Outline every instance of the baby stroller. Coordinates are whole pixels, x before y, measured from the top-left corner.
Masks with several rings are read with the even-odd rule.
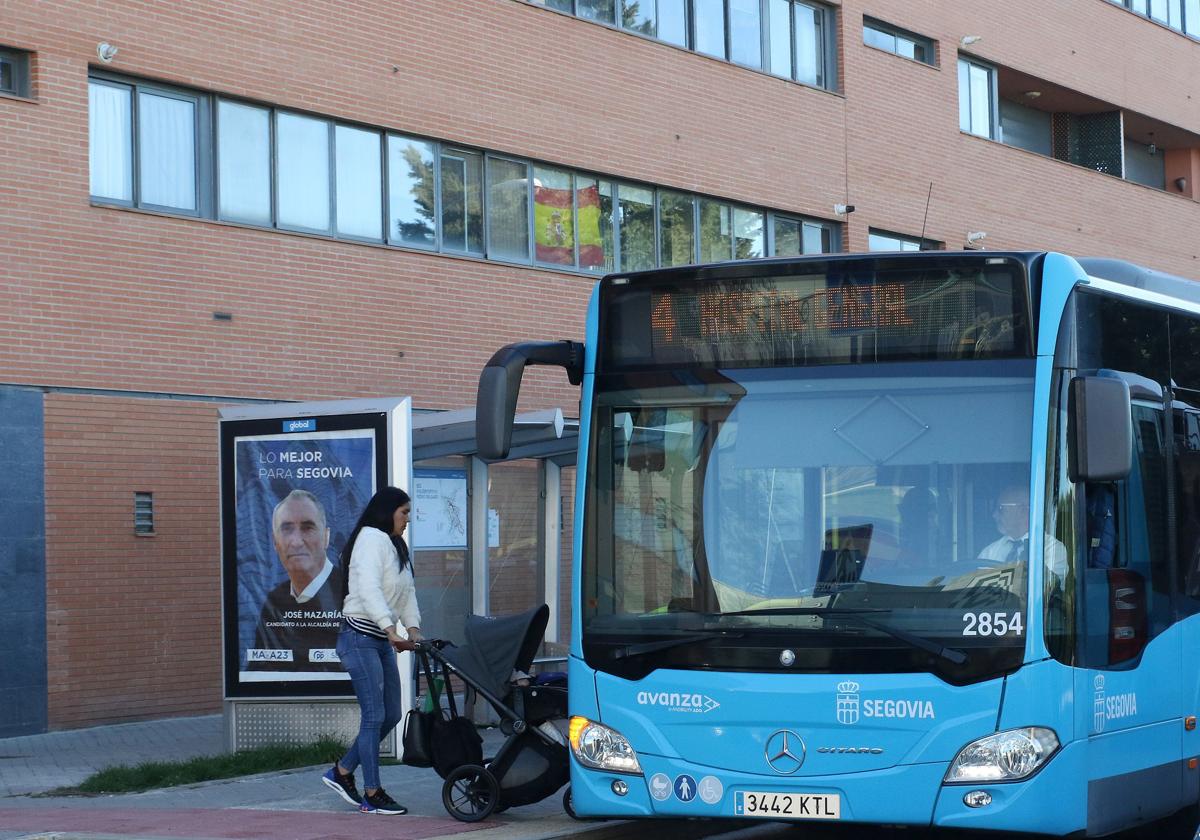
[[[469,616],[465,627],[466,644],[457,647],[441,641],[420,642],[417,653],[437,662],[446,678],[451,717],[458,716],[447,677],[458,676],[470,691],[485,699],[500,717],[500,730],[508,736],[494,756],[482,760],[482,764],[463,764],[446,773],[442,793],[443,804],[450,815],[464,822],[480,821],[496,811],[541,801],[569,783],[568,743],[566,735],[567,691],[565,686],[539,685],[530,680],[513,681],[514,672],[528,673],[547,626],[550,609],[544,604],[527,612],[503,617]]]

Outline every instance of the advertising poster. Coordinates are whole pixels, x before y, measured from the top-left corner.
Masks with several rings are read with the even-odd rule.
[[[448,469],[415,469],[413,473],[414,487],[413,506],[412,544],[414,549],[439,550],[462,550],[467,548],[467,522],[468,518],[467,475],[466,470]]]
[[[272,684],[324,683],[332,693],[349,692],[349,678],[340,665],[335,649],[346,583],[339,556],[359,516],[377,487],[379,455],[375,428],[316,430],[316,421],[297,421],[310,424],[315,430],[261,434],[236,434],[232,439],[233,535],[226,533],[226,553],[236,544],[234,569],[226,559],[227,684],[236,671],[236,684],[258,692]],[[229,622],[231,593],[236,621]],[[236,653],[231,648],[229,635],[236,634]],[[236,666],[231,668],[230,655],[236,655]]]

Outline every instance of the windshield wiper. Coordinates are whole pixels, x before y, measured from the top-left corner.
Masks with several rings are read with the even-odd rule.
[[[724,637],[735,638],[741,638],[744,634],[740,632],[728,631],[689,630],[685,632],[691,635],[656,641],[628,645],[612,652],[611,658],[617,660],[637,656]]]
[[[818,607],[785,607],[757,610],[746,610],[714,614],[718,616],[793,615],[811,615],[824,617],[847,618],[890,636],[911,646],[945,659],[956,665],[963,665],[967,660],[967,654],[959,649],[946,647],[933,641],[888,624],[875,621],[867,617],[869,614],[890,613],[890,609],[880,608]]]

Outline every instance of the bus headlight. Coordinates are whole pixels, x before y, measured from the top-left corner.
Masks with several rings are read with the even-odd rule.
[[[983,781],[1003,782],[1016,781],[1028,777],[1047,761],[1058,750],[1059,742],[1053,730],[1040,727],[1026,727],[993,734],[975,741],[962,748],[951,764],[944,778],[944,783],[977,783]]]
[[[569,728],[569,738],[572,751],[578,761],[585,766],[602,770],[641,775],[642,771],[636,753],[624,736],[612,729],[583,717],[576,716],[571,718]]]

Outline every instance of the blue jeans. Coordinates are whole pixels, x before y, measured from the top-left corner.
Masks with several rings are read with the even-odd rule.
[[[401,719],[401,688],[395,653],[388,640],[373,637],[345,627],[339,633],[336,649],[343,667],[349,674],[360,707],[361,717],[360,728],[356,739],[340,762],[342,768],[352,774],[361,763],[365,789],[379,788],[379,744]]]

